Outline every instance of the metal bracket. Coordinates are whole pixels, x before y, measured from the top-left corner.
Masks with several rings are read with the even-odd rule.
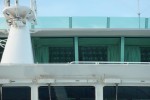
[[[0,39],[0,47],[5,48],[5,47],[7,40],[8,39]]]

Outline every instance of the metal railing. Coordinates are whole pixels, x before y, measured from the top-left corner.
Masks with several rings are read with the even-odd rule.
[[[109,62],[105,61],[107,62],[103,61],[73,61],[69,63],[72,64],[150,64],[150,62]]]

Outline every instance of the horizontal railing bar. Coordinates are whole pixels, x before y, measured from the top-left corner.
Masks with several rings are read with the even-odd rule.
[[[150,62],[114,62],[100,61],[73,61],[69,63],[72,64],[150,64]]]

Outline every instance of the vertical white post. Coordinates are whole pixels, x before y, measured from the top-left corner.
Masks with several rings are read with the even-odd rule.
[[[38,88],[39,86],[34,84],[32,85],[31,86],[31,100],[38,100]]]
[[[96,84],[95,87],[95,100],[103,100],[103,85],[100,84]]]
[[[34,4],[33,6],[33,0],[30,0],[30,7],[32,11],[33,9]]]
[[[138,2],[138,11],[139,23],[139,29],[141,26],[140,25],[141,21],[140,18],[141,20],[140,16],[141,18],[140,6],[140,0],[136,1]]]

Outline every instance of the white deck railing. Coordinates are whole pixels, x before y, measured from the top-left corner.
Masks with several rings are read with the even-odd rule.
[[[73,61],[69,63],[72,64],[150,64],[150,62],[114,62],[100,61]]]

